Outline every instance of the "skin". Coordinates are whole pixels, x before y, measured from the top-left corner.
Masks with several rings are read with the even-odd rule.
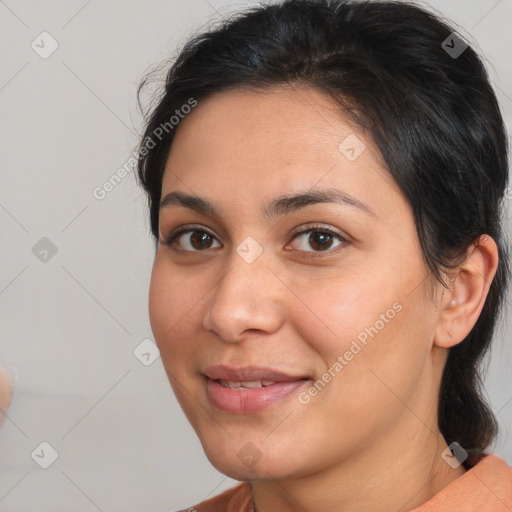
[[[188,232],[169,245],[160,242],[153,266],[149,303],[151,325],[173,390],[213,466],[236,480],[250,481],[257,512],[319,511],[330,510],[356,511],[409,510],[421,505],[465,472],[462,466],[452,469],[440,455],[447,445],[437,426],[437,392],[449,348],[464,339],[478,318],[498,263],[497,248],[491,237],[482,236],[479,245],[470,247],[467,260],[453,273],[448,290],[437,282],[429,281],[410,208],[384,166],[370,138],[348,122],[329,99],[313,89],[281,87],[258,93],[242,90],[219,93],[200,103],[179,126],[169,155],[163,179],[162,197],[173,191],[200,196],[217,205],[218,213],[199,213],[178,204],[160,208],[161,241],[182,225],[195,224],[213,236],[204,249]],[[306,390],[346,351],[360,332],[374,324],[397,302],[402,308],[333,379],[307,404],[300,403],[296,394],[260,413],[245,415],[230,414],[217,410],[208,399],[201,370],[214,364],[270,366],[289,374],[310,376]],[[336,203],[315,204],[266,220],[261,207],[277,197],[326,188],[341,190],[369,206],[374,214]],[[335,237],[323,252],[308,233],[294,238],[296,232],[308,229],[312,222],[343,236],[345,243]],[[349,161],[337,148],[349,134],[356,134],[367,148],[355,161]],[[250,265],[235,250],[248,235],[262,246],[264,252]],[[262,457],[249,467],[236,454],[249,442]]]
[[[12,395],[12,380],[10,375],[6,369],[0,364],[0,426],[4,421],[11,401]]]

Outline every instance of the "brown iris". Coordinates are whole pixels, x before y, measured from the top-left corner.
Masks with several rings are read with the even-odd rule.
[[[332,235],[328,233],[319,231],[316,231],[311,233],[309,237],[309,242],[312,248],[320,251],[324,250],[329,249],[332,244]]]
[[[208,249],[211,245],[213,241],[213,237],[209,234],[203,231],[193,231],[190,237],[190,242],[193,247],[198,250],[204,249]]]

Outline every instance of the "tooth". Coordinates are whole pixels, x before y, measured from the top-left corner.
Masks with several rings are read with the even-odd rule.
[[[264,387],[269,386],[275,384],[275,382],[273,381],[262,381],[263,388]]]
[[[240,387],[240,383],[238,382],[228,381],[223,379],[219,379],[218,382],[224,387],[228,388],[233,387],[231,388]]]
[[[262,382],[260,381],[249,381],[247,382],[242,382],[241,384],[243,387],[251,389],[260,387],[262,386]]]

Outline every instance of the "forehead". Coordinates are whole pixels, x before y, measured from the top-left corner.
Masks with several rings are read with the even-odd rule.
[[[336,187],[360,198],[370,200],[373,191],[382,197],[387,192],[397,194],[398,190],[382,162],[380,155],[370,138],[344,116],[338,104],[332,99],[314,89],[284,86],[262,91],[234,90],[217,93],[202,101],[179,125],[169,155],[164,175],[162,195],[176,189],[203,195],[223,195],[233,199],[245,197],[246,201],[262,195],[273,196],[279,193],[297,193],[316,186]]]

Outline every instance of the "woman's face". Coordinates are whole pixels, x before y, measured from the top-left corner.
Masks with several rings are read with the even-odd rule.
[[[218,94],[199,104],[179,126],[164,173],[160,219],[161,240],[155,259],[150,288],[150,323],[174,392],[211,462],[221,471],[237,479],[280,478],[308,475],[359,454],[370,454],[379,442],[395,444],[396,451],[428,424],[435,428],[436,395],[444,359],[432,348],[438,313],[427,292],[427,273],[410,209],[384,167],[370,139],[341,117],[330,100],[314,90],[281,87],[258,94],[240,90]],[[163,242],[179,232],[168,245]]]

